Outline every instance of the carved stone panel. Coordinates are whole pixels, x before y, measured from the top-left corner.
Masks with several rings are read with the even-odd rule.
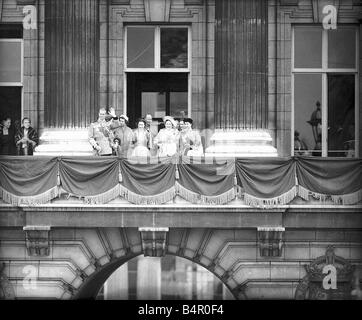
[[[155,257],[163,257],[166,253],[167,235],[169,231],[169,228],[139,228],[141,235],[142,247],[144,256]]]
[[[22,229],[26,232],[26,243],[27,251],[29,256],[37,256],[44,257],[49,255],[49,236],[50,226],[27,226]]]
[[[282,255],[283,241],[283,234],[285,229],[281,227],[265,227],[267,228],[261,227],[263,228],[258,228],[258,242],[260,254],[261,257],[279,257]]]
[[[295,299],[300,300],[308,299],[311,300],[336,300],[351,299],[351,293],[353,289],[353,285],[352,280],[355,267],[341,257],[335,255],[333,246],[329,246],[326,251],[325,255],[317,258],[309,265],[305,266],[307,274],[301,281],[296,289],[295,295]],[[323,279],[328,275],[323,272],[324,267],[329,265],[335,266],[336,272],[336,277],[337,279],[336,288],[326,289],[323,286]]]

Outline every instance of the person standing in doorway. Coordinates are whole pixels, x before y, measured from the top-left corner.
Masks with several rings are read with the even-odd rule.
[[[35,129],[31,127],[31,121],[29,118],[25,117],[22,121],[22,127],[18,129],[15,137],[15,141],[17,150],[17,155],[22,156],[28,156],[26,155],[32,156],[34,152],[35,147],[38,145],[39,141],[38,135]]]
[[[15,133],[11,125],[11,119],[12,118],[8,117],[4,119],[0,125],[0,155],[15,155]]]

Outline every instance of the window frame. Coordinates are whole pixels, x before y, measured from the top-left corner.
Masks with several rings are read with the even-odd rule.
[[[191,27],[188,25],[151,25],[153,24],[145,25],[134,25],[130,24],[125,26],[124,31],[124,71],[127,72],[163,72],[161,73],[169,72],[173,73],[178,72],[186,73],[190,72],[191,68],[190,66],[191,62],[192,43],[191,36]],[[128,34],[127,30],[129,27],[151,28],[155,28],[154,37],[154,68],[128,68],[127,61],[127,34]],[[163,68],[159,65],[161,65],[161,28],[182,28],[188,30],[188,64],[187,68]]]
[[[19,42],[21,45],[21,64],[20,68],[21,76],[21,81],[19,82],[1,82],[0,80],[0,86],[4,86],[11,87],[9,86],[23,87],[24,79],[24,40],[19,38],[0,38],[0,42]]]
[[[321,112],[322,110],[322,157],[328,157],[328,74],[347,74],[355,76],[355,140],[359,142],[359,59],[359,26],[355,24],[343,24],[338,26],[337,28],[355,28],[355,45],[356,55],[355,68],[328,68],[328,31],[319,25],[301,24],[294,24],[292,27],[292,42],[291,47],[292,51],[291,60],[291,111],[292,122],[291,129],[291,152],[292,156],[295,156],[294,143],[295,119],[295,96],[294,92],[295,88],[295,74],[320,74],[322,77]],[[314,28],[318,27],[322,28],[322,68],[295,68],[295,29],[299,27],[307,27]],[[359,156],[359,144],[355,142],[355,158]]]

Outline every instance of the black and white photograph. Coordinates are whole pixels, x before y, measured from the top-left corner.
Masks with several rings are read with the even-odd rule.
[[[90,300],[96,305],[101,300],[138,303],[127,319],[205,318],[226,319],[228,305],[241,308],[245,300],[362,300],[362,0],[0,0],[0,300]]]

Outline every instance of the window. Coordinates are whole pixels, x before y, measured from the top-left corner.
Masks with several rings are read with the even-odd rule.
[[[0,24],[0,107],[0,121],[4,118],[10,116],[14,123],[14,120],[19,120],[21,116],[22,86],[23,86],[23,52],[22,25],[14,24]]]
[[[140,71],[185,72],[189,71],[189,51],[190,32],[188,27],[182,26],[140,26],[126,26],[125,70],[136,72]]]
[[[355,157],[358,153],[357,147],[358,133],[357,124],[358,108],[358,29],[354,26],[340,26],[335,30],[325,30],[320,26],[294,26],[293,33],[292,89],[293,93],[293,130],[294,134],[292,140],[293,154],[298,155],[340,157]]]

